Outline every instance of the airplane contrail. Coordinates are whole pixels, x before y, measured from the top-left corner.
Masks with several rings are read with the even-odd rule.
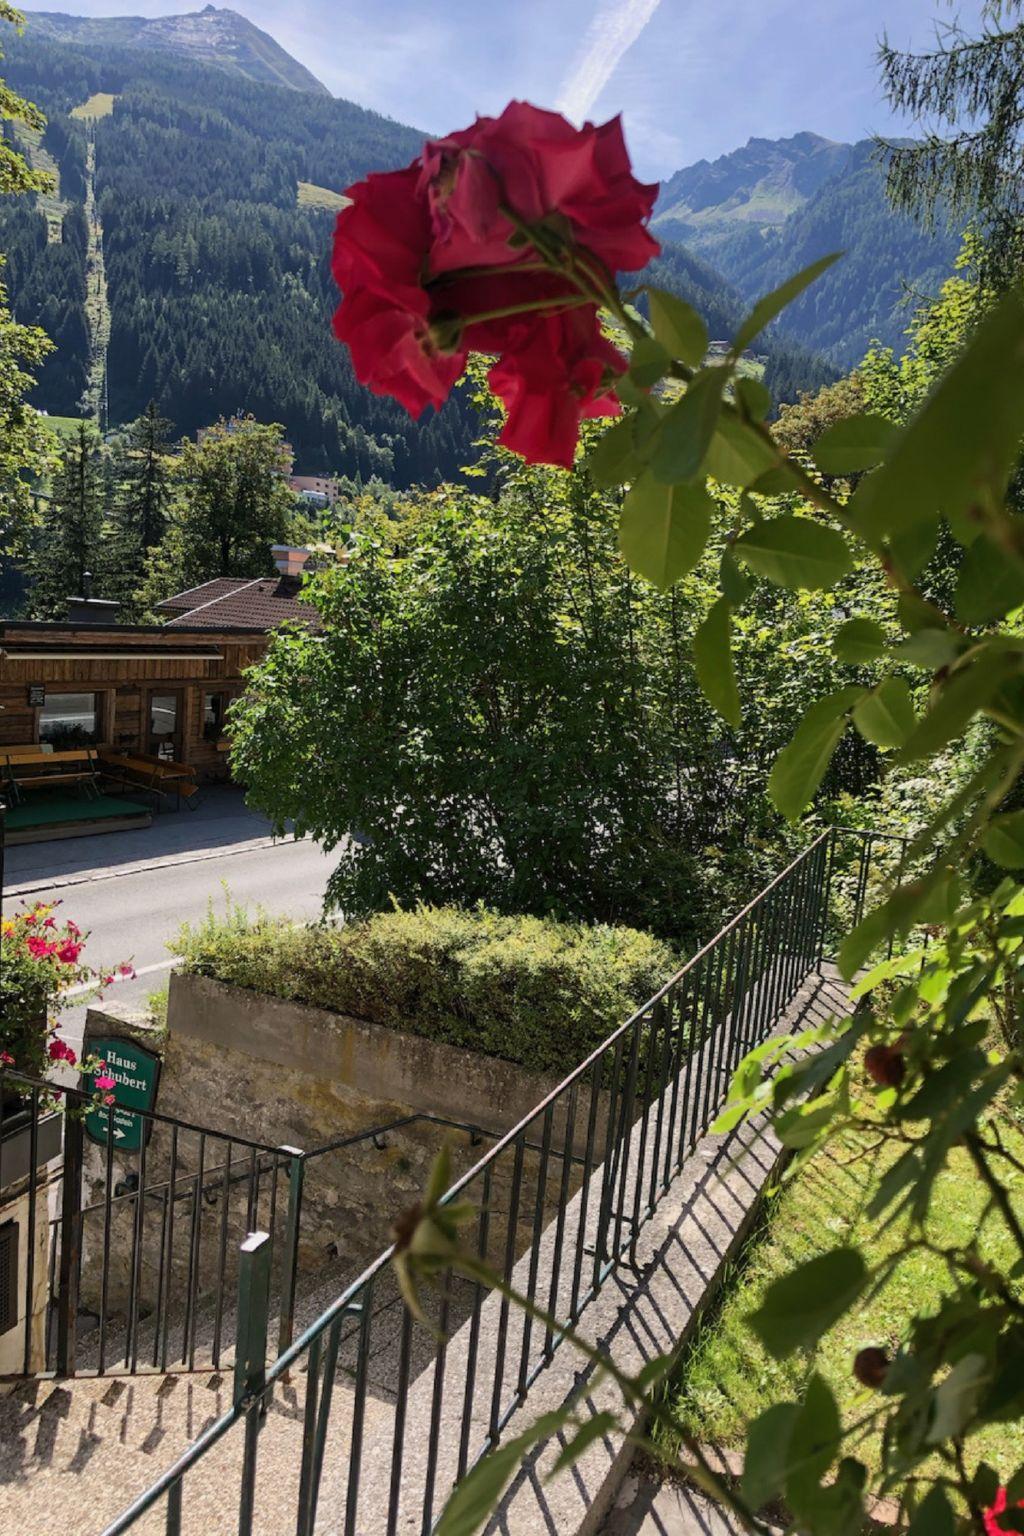
[[[626,52],[639,36],[659,8],[660,0],[604,0],[588,27],[578,56],[563,81],[557,104],[558,109],[572,121],[579,122],[586,117]]]

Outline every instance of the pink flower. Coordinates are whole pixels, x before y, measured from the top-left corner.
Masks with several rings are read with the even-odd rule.
[[[57,957],[63,964],[72,965],[76,963],[82,948],[82,944],[68,940],[57,950]]]
[[[104,1103],[109,1106],[115,1104],[115,1097],[113,1093],[107,1093],[104,1097]]]
[[[49,942],[39,936],[31,935],[26,942],[26,946],[30,954],[37,959],[47,958],[56,952],[58,947],[55,942]]]
[[[82,931],[72,920],[67,920],[65,926],[67,932],[77,939],[81,937]]]
[[[56,922],[52,915],[44,919],[43,927],[47,929],[52,929],[56,927]]]
[[[134,979],[136,975],[135,967],[130,963],[123,963],[118,966],[118,973],[123,977],[127,979]]]
[[[48,1048],[49,1057],[53,1061],[65,1061],[71,1066],[76,1065],[77,1058],[74,1050],[58,1037],[54,1037],[50,1042]]]
[[[107,1073],[95,1076],[94,1084],[97,1089],[103,1091],[107,1091],[113,1089],[115,1085],[115,1079]]]
[[[14,1058],[8,1051],[4,1050],[0,1052],[0,1066],[5,1067],[14,1065]]]
[[[101,976],[101,985],[104,987],[109,986],[114,980],[113,973]]]

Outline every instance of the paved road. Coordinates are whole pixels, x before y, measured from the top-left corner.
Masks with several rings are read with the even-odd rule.
[[[166,945],[183,922],[202,918],[210,901],[223,912],[227,891],[236,903],[302,918],[315,917],[320,912],[324,888],[336,861],[309,841],[271,841],[267,824],[244,809],[237,797],[226,795],[201,817],[163,816],[147,830],[18,847],[8,851],[5,909],[9,910],[24,895],[30,899],[61,898],[64,913],[91,932],[85,956],[99,969],[130,959],[139,972],[137,979],[112,986],[107,996],[140,1001],[165,985],[171,961]],[[62,1033],[73,1043],[80,1039],[85,1008],[77,1007],[64,1011]]]

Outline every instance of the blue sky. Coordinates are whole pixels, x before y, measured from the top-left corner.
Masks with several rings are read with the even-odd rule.
[[[947,0],[368,0],[235,0],[234,7],[272,34],[336,93],[434,133],[465,125],[476,112],[495,112],[513,95],[561,108],[578,120],[623,112],[637,171],[653,179],[702,157],[715,158],[756,136],[779,137],[803,130],[847,140],[906,128],[890,118],[878,89],[874,52],[883,30],[899,45],[929,46],[937,17],[977,22],[982,0],[950,5]],[[170,14],[191,8],[177,0],[49,0],[48,6],[86,14]]]

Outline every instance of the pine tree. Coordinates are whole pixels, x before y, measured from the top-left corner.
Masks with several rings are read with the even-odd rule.
[[[54,620],[65,618],[68,598],[85,593],[88,572],[96,579],[98,596],[106,573],[101,563],[104,473],[101,446],[93,428],[83,420],[71,442],[63,449],[50,498],[41,516],[34,547],[25,567],[32,584],[28,602],[32,618]]]
[[[892,109],[922,126],[922,134],[914,143],[879,141],[887,162],[889,195],[896,207],[923,218],[931,227],[944,218],[962,224],[965,218],[977,218],[988,245],[987,275],[1001,285],[1013,280],[1024,260],[1024,22],[1012,19],[1024,9],[1024,0],[985,0],[981,34],[971,36],[957,19],[941,28],[935,50],[920,54],[900,51],[883,42],[879,54],[883,86]]]
[[[144,578],[148,562],[166,532],[172,489],[173,462],[169,452],[172,423],[161,416],[154,401],[150,401],[144,413],[126,428],[122,443],[115,455],[112,475],[114,486],[107,546],[111,575],[109,595],[122,602],[121,618],[131,620],[137,616],[138,590]]]

